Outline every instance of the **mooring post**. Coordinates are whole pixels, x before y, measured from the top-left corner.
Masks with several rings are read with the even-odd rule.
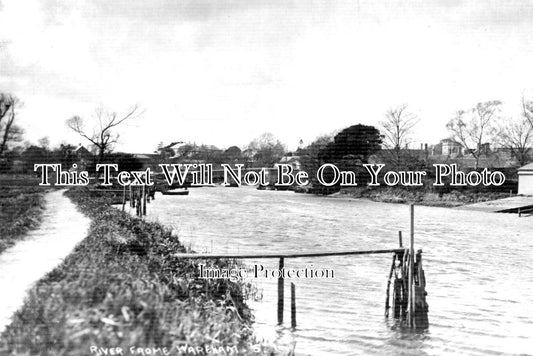
[[[410,204],[410,238],[409,261],[409,272],[408,289],[409,287],[408,296],[408,323],[410,327],[414,326],[414,298],[415,294],[414,275],[414,204]]]
[[[399,247],[402,248],[403,246],[402,235],[402,231],[398,231],[399,237]]]
[[[146,187],[143,183],[142,188],[142,215],[146,216]]]
[[[278,279],[278,308],[277,313],[278,319],[278,323],[280,326],[283,322],[284,297],[284,280],[280,272],[280,276]],[[279,261],[279,270],[281,271],[284,267],[284,259],[282,256]]]
[[[124,184],[123,188],[123,192],[122,207],[122,211],[126,210],[125,209],[126,197],[126,187]]]
[[[295,284],[293,283],[291,283],[291,327],[294,328],[296,327],[296,303],[295,288]]]
[[[396,261],[396,253],[393,254],[393,255],[391,268],[389,274],[387,284],[386,292],[385,311],[385,317],[389,316],[390,303],[389,302],[390,294],[390,290],[391,280],[394,272]]]

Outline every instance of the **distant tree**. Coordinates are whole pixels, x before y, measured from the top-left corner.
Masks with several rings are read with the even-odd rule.
[[[369,156],[377,152],[381,149],[382,139],[379,130],[372,126],[358,124],[349,127],[341,131],[334,137],[334,141],[326,145],[326,147],[319,152],[318,158],[329,163],[339,162],[348,157],[352,159],[357,159],[363,162],[368,162]]]
[[[85,130],[83,119],[78,116],[74,116],[66,121],[68,127],[93,144],[98,149],[98,158],[99,162],[103,161],[106,154],[111,152],[115,144],[118,142],[119,134],[115,132],[116,128],[127,121],[138,117],[142,114],[139,110],[139,107],[136,105],[131,108],[123,115],[119,115],[115,112],[108,112],[102,107],[97,108],[95,115],[95,119],[96,123],[93,128],[91,133]]]
[[[229,163],[230,162],[234,162],[240,160],[242,157],[242,151],[239,147],[235,146],[232,146],[225,150],[223,155],[224,159],[225,160]]]
[[[47,136],[40,138],[38,141],[39,146],[47,150],[51,149],[50,148],[50,141],[48,136]]]
[[[76,146],[69,144],[65,143],[61,143],[60,146],[53,150],[54,160],[60,163],[66,167],[69,167],[76,162],[76,153],[75,155]]]
[[[131,154],[125,153],[110,153],[108,156],[108,160],[113,163],[117,164],[120,170],[125,171],[135,171],[140,170],[144,168],[142,161],[140,159],[136,158]]]
[[[23,162],[25,171],[29,172],[33,171],[34,164],[41,164],[50,163],[50,156],[49,152],[45,148],[38,146],[32,145],[24,150],[21,155],[21,159]]]
[[[177,148],[176,153],[180,160],[192,160],[197,152],[199,147],[194,143],[187,143]]]
[[[18,99],[10,94],[0,93],[0,156],[3,156],[4,152],[8,149],[10,143],[22,141],[23,129],[15,123],[16,117],[16,108],[20,103]]]
[[[309,173],[313,178],[315,175],[317,170],[323,162],[319,158],[319,153],[329,144],[333,142],[333,139],[336,133],[331,134],[323,135],[316,138],[312,143],[307,146],[303,148],[298,148],[296,153],[300,158],[300,162],[303,170]]]
[[[483,148],[493,139],[496,131],[495,126],[495,122],[499,116],[501,101],[488,101],[483,103],[479,103],[472,109],[465,111],[461,110],[456,113],[455,117],[448,122],[447,127],[452,134],[455,140],[461,143],[466,149],[471,148],[470,151],[475,160],[475,169],[479,168],[479,160],[482,155],[487,153]]]
[[[531,101],[525,100],[524,96],[522,96],[522,107],[523,111],[522,113],[524,117],[530,124],[533,128],[533,101]]]
[[[155,152],[156,153],[160,155],[160,159],[161,161],[165,161],[174,156],[176,153],[173,147],[178,144],[182,144],[184,142],[178,141],[174,141],[169,144],[165,144],[162,142],[159,143]]]
[[[532,118],[533,108],[533,101],[527,101],[522,98],[522,116],[514,118],[509,118],[500,125],[498,137],[502,146],[510,150],[511,154],[516,158],[520,165],[525,165],[529,160],[533,142],[533,122]]]
[[[401,159],[407,155],[402,155],[402,149],[408,146],[411,140],[411,136],[413,128],[418,122],[418,118],[408,110],[407,104],[403,104],[394,108],[390,108],[387,112],[384,120],[379,123],[382,127],[381,131],[383,134],[383,145],[390,153],[394,161],[395,165],[401,166],[403,159]]]
[[[285,152],[285,147],[273,134],[269,133],[264,133],[259,136],[249,143],[246,149],[253,153],[253,158],[256,164],[263,166],[271,166],[278,162],[283,156]]]

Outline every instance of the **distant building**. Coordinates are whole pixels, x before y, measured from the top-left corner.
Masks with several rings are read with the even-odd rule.
[[[81,144],[72,152],[74,160],[74,161],[77,165],[77,169],[74,169],[79,171],[82,170],[87,170],[87,167],[92,163],[94,159],[94,155],[88,150],[83,146]]]
[[[292,156],[286,155],[282,157],[279,163],[282,164],[287,164],[291,165],[294,170],[299,171],[301,168],[300,156]]]
[[[518,194],[525,195],[533,195],[533,163],[530,163],[518,169]]]
[[[453,158],[455,158],[462,155],[463,153],[463,146],[458,142],[452,139],[447,138],[449,139],[440,140],[441,150],[441,154],[448,157]]]

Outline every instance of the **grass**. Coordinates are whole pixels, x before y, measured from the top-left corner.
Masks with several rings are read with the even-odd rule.
[[[196,347],[236,347],[239,355],[273,354],[266,348],[258,347],[251,326],[252,314],[244,302],[249,285],[225,280],[199,280],[197,265],[189,260],[178,259],[172,254],[186,251],[178,240],[162,225],[141,220],[103,203],[105,198],[88,197],[86,189],[78,188],[68,192],[69,196],[92,221],[88,236],[61,265],[48,274],[32,288],[24,305],[15,315],[13,321],[0,337],[0,353],[10,355],[88,355],[91,346],[120,347],[128,351],[130,347],[164,347],[176,354],[177,347],[187,344]],[[220,267],[229,267],[232,262],[220,260],[213,262]]]
[[[345,188],[341,189],[339,196],[347,196],[357,198],[364,198],[374,201],[392,203],[415,203],[420,205],[444,207],[453,207],[509,197],[509,193],[493,192],[489,192],[462,190],[452,191],[448,193],[440,195],[437,193],[422,189],[407,189],[395,187],[391,187],[376,189],[370,189],[366,187],[360,188]]]
[[[28,231],[35,228],[39,225],[45,207],[44,198],[45,189],[38,186],[38,182],[32,176],[8,176],[2,175],[0,178],[0,253],[12,245],[17,241],[23,238]]]

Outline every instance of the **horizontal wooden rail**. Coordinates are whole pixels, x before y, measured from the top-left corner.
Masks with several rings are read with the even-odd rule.
[[[274,253],[240,254],[209,254],[187,253],[180,253],[173,255],[180,258],[198,259],[215,258],[245,259],[260,258],[289,258],[312,257],[342,256],[349,255],[362,255],[375,254],[398,253],[404,252],[406,249],[386,249],[382,250],[373,250],[351,251],[324,252],[290,253]]]

